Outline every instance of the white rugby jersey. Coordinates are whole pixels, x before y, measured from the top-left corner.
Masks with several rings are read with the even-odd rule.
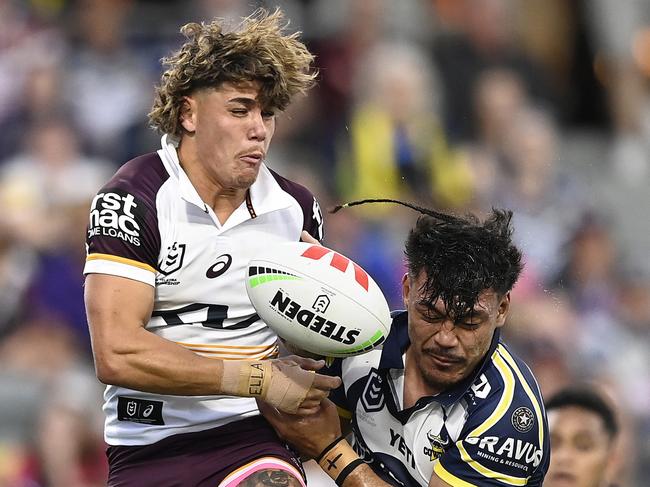
[[[427,486],[434,471],[441,478],[453,487],[490,486],[541,486],[550,458],[547,421],[539,388],[530,370],[500,342],[497,330],[485,359],[473,374],[452,389],[438,395],[420,398],[410,409],[403,409],[404,353],[409,345],[407,314],[402,312],[394,315],[391,331],[383,346],[366,354],[333,361],[325,373],[341,376],[343,384],[329,396],[338,405],[340,416],[352,419],[354,449],[382,479],[392,485]]]
[[[248,298],[245,287],[246,265],[261,249],[273,242],[298,241],[303,228],[318,239],[322,239],[322,216],[317,202],[307,189],[278,175],[263,165],[243,204],[222,225],[211,208],[203,202],[180,165],[173,140],[164,135],[161,150],[132,160],[121,167],[110,181],[102,188],[92,202],[87,238],[87,258],[83,274],[96,273],[109,274],[137,280],[155,287],[155,298],[152,316],[146,326],[147,330],[203,356],[219,359],[263,359],[277,355],[277,336],[260,320]],[[152,394],[109,385],[105,392],[105,439],[109,445],[131,445],[150,444],[170,435],[213,428],[244,417],[259,414],[254,399],[222,396],[175,396]]]

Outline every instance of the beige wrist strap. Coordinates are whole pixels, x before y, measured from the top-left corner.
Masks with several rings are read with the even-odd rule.
[[[314,380],[315,372],[302,369],[298,364],[293,365],[278,363],[274,366],[271,360],[263,361],[223,361],[223,373],[221,379],[221,391],[225,394],[243,397],[257,397],[285,412],[296,413],[300,405],[305,399]]]
[[[270,378],[272,374],[272,366],[270,361],[223,361],[223,371],[221,379],[221,391],[226,394],[243,397],[259,397],[263,399],[267,394],[271,383]]]
[[[351,471],[363,462],[345,439],[341,437],[323,451],[317,459],[319,465],[332,479],[336,481],[337,485],[341,485],[343,481]]]

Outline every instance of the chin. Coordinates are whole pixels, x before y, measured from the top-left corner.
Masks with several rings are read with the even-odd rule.
[[[240,189],[247,189],[254,184],[256,180],[258,175],[257,170],[254,175],[243,175],[237,178],[234,182],[234,186]]]

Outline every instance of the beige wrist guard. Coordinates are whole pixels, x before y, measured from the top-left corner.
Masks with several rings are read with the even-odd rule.
[[[335,481],[337,485],[341,486],[346,477],[356,468],[363,463],[363,462],[352,448],[344,437],[340,437],[331,444],[318,456],[317,461],[320,467]]]
[[[276,407],[283,412],[295,413],[306,397],[314,379],[315,372],[302,369],[299,365],[291,365],[279,362],[275,364],[269,360],[262,361],[223,361],[223,374],[221,380],[221,389],[224,394],[243,397],[256,397]]]

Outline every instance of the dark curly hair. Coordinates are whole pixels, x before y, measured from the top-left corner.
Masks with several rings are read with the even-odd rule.
[[[312,86],[318,71],[312,68],[313,56],[299,39],[299,33],[286,34],[287,23],[279,8],[271,13],[264,9],[258,9],[233,30],[227,30],[224,19],[216,19],[209,23],[190,23],[183,26],[180,31],[187,39],[180,49],[162,60],[163,64],[167,68],[162,75],[149,116],[151,126],[164,133],[181,135],[182,131],[179,118],[183,97],[201,88],[216,87],[225,82],[261,81],[260,99],[263,105],[281,110],[285,109],[296,94],[303,93]]]
[[[413,279],[425,271],[426,279],[420,291],[425,295],[423,301],[431,310],[439,299],[443,301],[448,314],[458,321],[470,315],[483,291],[492,288],[500,297],[512,289],[523,268],[521,251],[512,243],[511,211],[494,209],[486,220],[481,221],[473,215],[457,216],[390,199],[373,199],[357,201],[336,207],[333,212],[343,207],[372,202],[395,203],[409,207],[423,214],[410,232],[405,245],[405,253],[409,274]]]
[[[570,407],[577,407],[592,412],[601,418],[606,431],[611,439],[615,438],[619,428],[615,413],[609,402],[604,399],[597,391],[585,385],[578,386],[561,389],[546,401],[546,411],[548,411]]]

